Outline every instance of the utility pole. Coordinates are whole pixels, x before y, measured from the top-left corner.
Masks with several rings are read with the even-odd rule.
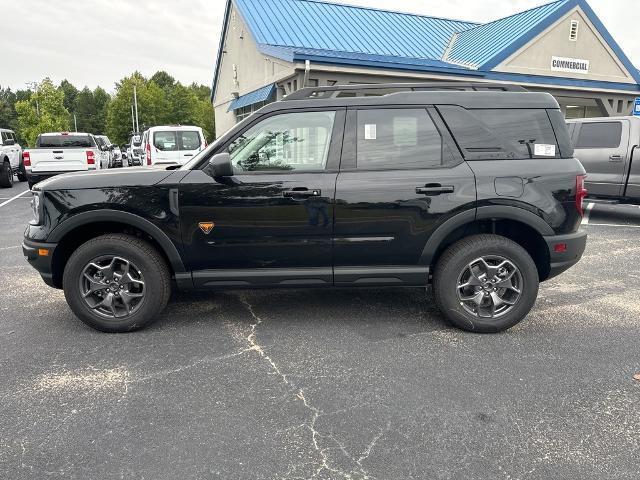
[[[73,114],[74,120],[75,131],[76,133],[78,132],[77,123],[77,118],[75,113]]]
[[[139,132],[139,124],[138,111],[137,96],[137,92],[136,85],[134,85],[134,95],[135,115],[135,122],[136,132]]]
[[[133,103],[131,106],[132,130],[132,132],[137,133],[135,122],[134,109]]]

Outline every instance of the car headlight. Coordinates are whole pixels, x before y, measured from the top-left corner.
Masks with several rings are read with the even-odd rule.
[[[41,224],[42,218],[41,191],[33,191],[32,193],[31,206],[34,219],[34,224],[37,225]]]

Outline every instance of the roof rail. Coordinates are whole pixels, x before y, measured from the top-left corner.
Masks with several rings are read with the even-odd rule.
[[[283,100],[326,99],[332,98],[347,97],[378,96],[401,92],[438,91],[497,91],[526,92],[527,90],[521,86],[504,84],[475,82],[476,83],[460,82],[453,82],[443,83],[439,82],[437,83],[403,83],[381,84],[340,85],[303,88],[284,97]]]

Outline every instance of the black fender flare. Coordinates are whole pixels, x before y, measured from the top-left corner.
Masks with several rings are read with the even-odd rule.
[[[531,227],[539,233],[542,237],[556,235],[553,230],[542,218],[531,212],[518,207],[499,205],[494,206],[485,206],[459,213],[445,221],[433,232],[423,250],[420,260],[420,264],[430,266],[438,249],[446,237],[459,228],[467,224],[470,224],[477,220],[496,219],[496,220],[507,219],[521,222]]]
[[[63,237],[77,228],[83,226],[93,223],[106,222],[116,222],[126,224],[139,229],[149,235],[160,245],[167,257],[176,276],[187,273],[184,264],[176,246],[161,229],[149,221],[137,215],[128,212],[106,209],[101,210],[85,212],[74,215],[57,226],[54,229],[47,238],[47,242],[52,243],[58,243]]]

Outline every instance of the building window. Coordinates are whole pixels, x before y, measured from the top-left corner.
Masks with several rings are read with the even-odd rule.
[[[263,101],[254,104],[239,108],[240,109],[235,110],[236,120],[238,122],[243,120],[264,106],[272,102],[268,101]]]
[[[578,37],[579,21],[575,20],[571,20],[570,37],[570,41],[574,41],[573,42],[577,41]]]

